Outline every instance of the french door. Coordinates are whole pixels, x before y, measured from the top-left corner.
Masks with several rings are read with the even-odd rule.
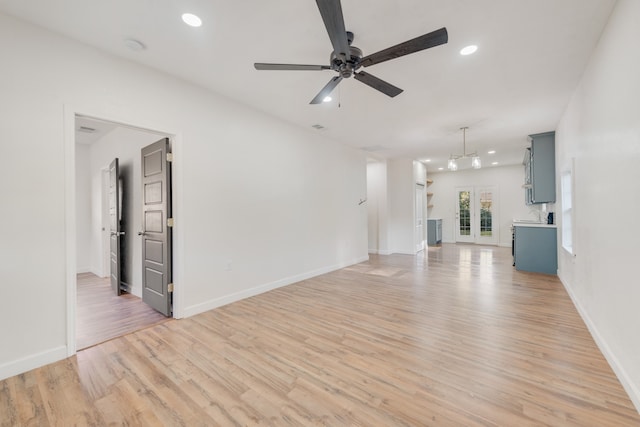
[[[460,187],[456,188],[456,242],[490,244],[497,244],[498,240],[497,219],[497,192],[494,186],[485,186],[481,187]]]

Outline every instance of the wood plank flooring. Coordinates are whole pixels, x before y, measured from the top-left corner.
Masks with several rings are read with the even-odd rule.
[[[509,248],[446,244],[428,249],[428,256],[372,256],[369,261],[222,307],[187,319],[171,321],[91,347],[66,360],[0,382],[0,412],[3,426],[37,425],[296,426],[639,426],[640,417],[596,346],[557,277],[514,271]]]
[[[154,310],[137,297],[131,294],[123,294],[117,297],[112,291],[109,278],[101,278],[91,273],[83,273],[77,275],[77,304],[76,341],[77,349],[84,349],[91,346],[168,320],[165,316]]]

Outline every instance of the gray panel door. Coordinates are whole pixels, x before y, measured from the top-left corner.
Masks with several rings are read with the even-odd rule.
[[[119,167],[118,158],[116,158],[110,163],[109,170],[109,212],[110,234],[110,275],[111,287],[116,295],[121,295],[121,290],[120,284],[121,282],[120,243],[120,238],[122,234],[120,221],[121,217]]]
[[[169,140],[165,138],[142,149],[142,210],[143,214],[142,223],[143,230],[139,233],[142,237],[142,261],[143,301],[156,310],[167,316],[172,315],[172,293],[168,286],[171,282],[172,272],[171,264],[172,258],[172,235],[169,220],[171,216],[171,170],[167,155],[169,151]]]

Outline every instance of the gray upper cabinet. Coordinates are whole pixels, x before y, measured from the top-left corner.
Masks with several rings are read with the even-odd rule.
[[[548,132],[539,134],[529,135],[532,144],[525,152],[524,164],[525,168],[525,195],[527,204],[552,203],[556,201],[555,162],[555,132]]]

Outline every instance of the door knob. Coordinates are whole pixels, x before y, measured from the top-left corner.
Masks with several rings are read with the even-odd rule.
[[[111,231],[111,235],[120,236],[125,235],[125,232],[123,231],[115,232],[117,231]]]
[[[137,233],[139,236],[143,236],[146,235],[146,232],[142,231],[140,231]]]

